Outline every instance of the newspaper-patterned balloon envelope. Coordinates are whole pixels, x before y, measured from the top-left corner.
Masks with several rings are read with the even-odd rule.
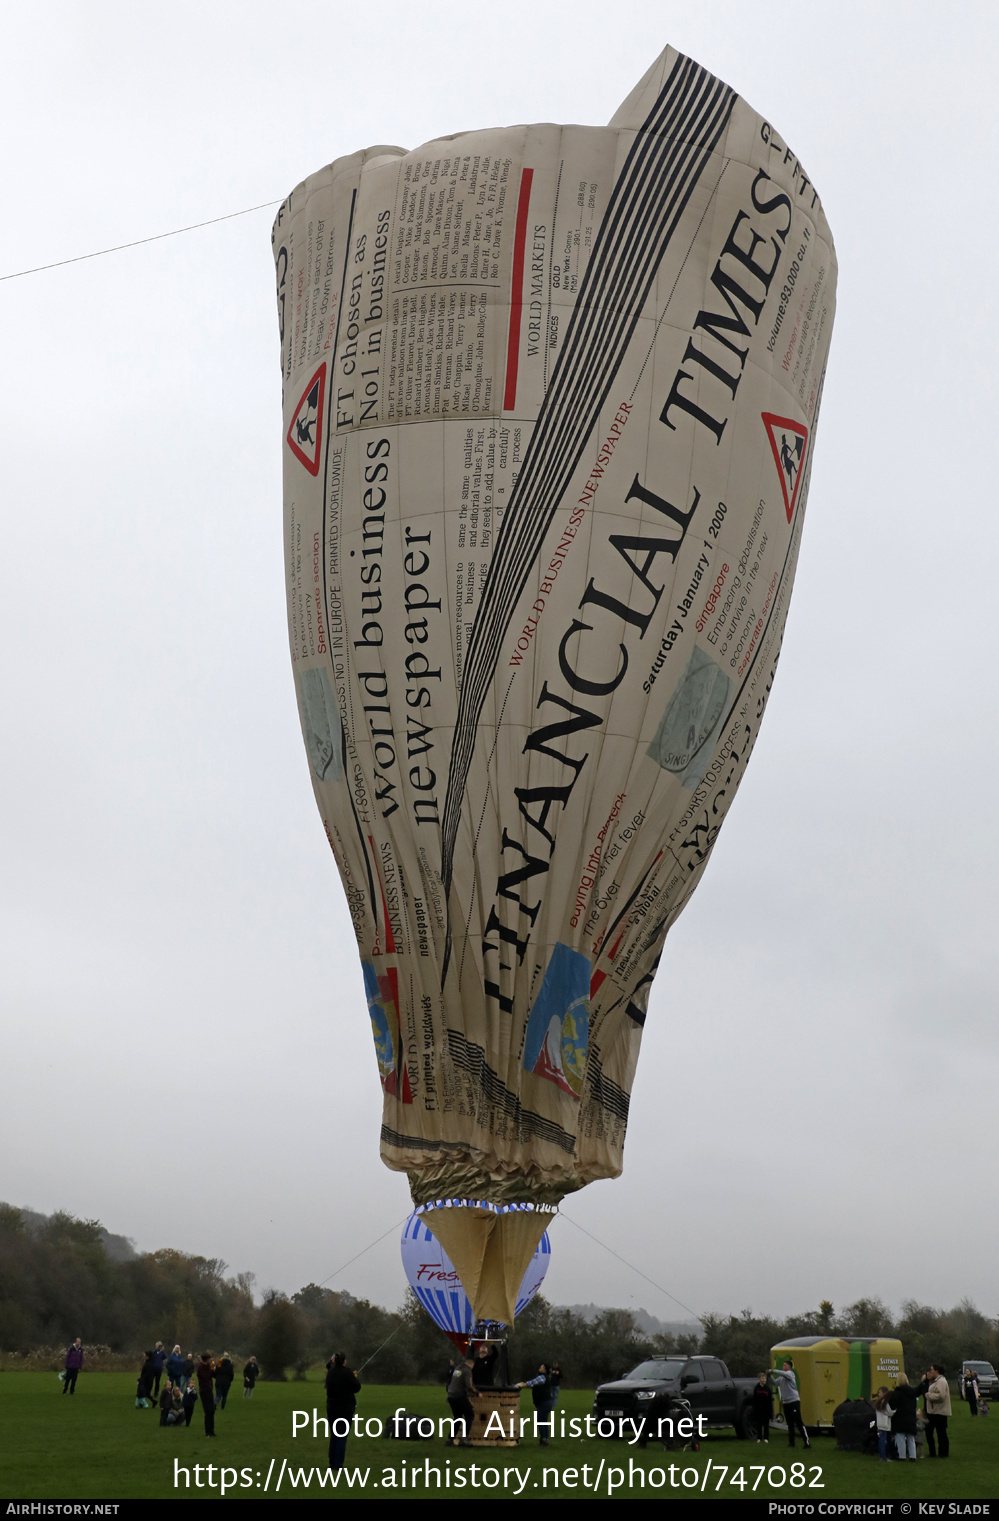
[[[433,1225],[479,1316],[510,1322],[525,1269],[560,1198],[621,1170],[630,1091],[651,987],[666,934],[694,890],[744,772],[773,683],[799,546],[834,307],[836,255],[818,194],[790,146],[731,89],[688,58],[666,49],[605,128],[539,125],[469,132],[412,150],[380,146],[339,159],[297,186],[273,226],[284,402],[284,526],[291,649],[301,720],[319,810],[343,881],[360,953],[383,1102],[382,1159],[409,1176],[414,1204],[436,1206]]]

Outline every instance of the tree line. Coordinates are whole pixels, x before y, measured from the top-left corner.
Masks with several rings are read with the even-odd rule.
[[[158,1341],[193,1352],[229,1350],[236,1358],[257,1355],[264,1378],[304,1377],[306,1368],[324,1364],[334,1351],[344,1349],[353,1368],[364,1366],[363,1383],[407,1384],[442,1381],[455,1346],[430,1321],[410,1290],[397,1312],[313,1283],[289,1297],[272,1289],[256,1304],[251,1274],[228,1276],[225,1262],[166,1249],[144,1254],[127,1250],[95,1220],[83,1221],[61,1212],[47,1218],[0,1204],[0,1353],[7,1366],[24,1366],[23,1356],[51,1348],[53,1358],[78,1335],[88,1345],[135,1357]],[[542,1361],[559,1360],[567,1387],[586,1388],[620,1376],[646,1355],[704,1352],[723,1358],[735,1376],[751,1376],[770,1363],[770,1347],[791,1336],[899,1336],[910,1374],[933,1362],[954,1370],[964,1357],[983,1358],[999,1366],[999,1326],[965,1300],[949,1312],[906,1301],[896,1318],[878,1298],[862,1299],[838,1313],[830,1303],[784,1320],[751,1314],[705,1316],[699,1333],[682,1336],[643,1333],[629,1311],[608,1309],[592,1317],[552,1305],[539,1296],[520,1316],[508,1339],[509,1375],[514,1379],[531,1375]]]

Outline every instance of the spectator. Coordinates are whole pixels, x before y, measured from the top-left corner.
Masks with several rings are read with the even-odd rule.
[[[160,1426],[165,1427],[168,1423],[169,1416],[173,1409],[173,1388],[170,1382],[166,1381],[158,1398],[158,1402],[160,1410]]]
[[[751,1420],[757,1432],[757,1443],[769,1444],[769,1432],[770,1422],[773,1416],[773,1395],[767,1371],[763,1371],[758,1374],[758,1382],[751,1393]]]
[[[189,1428],[193,1416],[193,1412],[198,1402],[198,1395],[193,1378],[187,1384],[182,1397],[182,1404],[185,1426]]]
[[[899,1460],[916,1460],[916,1445],[918,1394],[909,1384],[906,1374],[900,1373],[896,1387],[888,1396],[888,1404],[894,1413],[892,1425]]]
[[[162,1341],[157,1341],[153,1352],[154,1372],[154,1383],[152,1389],[152,1395],[155,1400],[159,1396],[160,1382],[163,1372],[166,1354]]]
[[[234,1368],[228,1352],[223,1352],[215,1371],[216,1406],[224,1409],[229,1391],[234,1378]]]
[[[252,1398],[256,1381],[259,1374],[259,1367],[255,1356],[250,1356],[243,1369],[243,1399]]]
[[[329,1450],[329,1468],[335,1472],[343,1468],[350,1421],[356,1408],[356,1393],[362,1389],[355,1372],[351,1373],[346,1367],[346,1353],[339,1352],[326,1364],[327,1372],[325,1383],[327,1419],[330,1433]]]
[[[874,1404],[878,1444],[879,1461],[888,1462],[888,1446],[891,1433],[893,1413],[888,1401],[889,1391],[887,1386],[882,1386],[878,1389]]]
[[[65,1373],[62,1392],[74,1395],[78,1375],[83,1366],[84,1354],[81,1340],[79,1336],[67,1350],[64,1361]]]
[[[189,1352],[184,1360],[183,1367],[183,1377],[185,1386],[194,1379],[196,1362],[193,1352]]]
[[[979,1387],[976,1374],[972,1368],[968,1367],[964,1371],[962,1379],[962,1396],[968,1403],[971,1416],[977,1417],[978,1411]]]
[[[203,1408],[206,1439],[215,1437],[214,1424],[215,1402],[213,1384],[213,1365],[210,1352],[206,1351],[201,1354],[196,1370],[199,1395]]]
[[[178,1343],[165,1361],[165,1367],[168,1378],[174,1383],[179,1385],[181,1392],[186,1384],[186,1380],[184,1372],[185,1366],[184,1359]]]
[[[137,1407],[148,1408],[153,1407],[152,1390],[154,1375],[154,1355],[152,1349],[145,1351],[145,1359],[140,1370],[137,1389]]]
[[[931,1365],[918,1391],[925,1395],[925,1406],[927,1419],[926,1430],[926,1440],[929,1456],[934,1458],[938,1456],[942,1459],[949,1456],[949,1438],[947,1428],[948,1419],[951,1414],[951,1397],[944,1370],[938,1365]],[[939,1455],[936,1444],[939,1440]]]

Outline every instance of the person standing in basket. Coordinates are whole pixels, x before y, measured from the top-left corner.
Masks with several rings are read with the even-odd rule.
[[[493,1385],[495,1366],[498,1356],[498,1347],[482,1342],[477,1345],[473,1366],[474,1381],[477,1389]]]
[[[356,1375],[346,1368],[346,1354],[338,1351],[327,1365],[327,1373],[325,1382],[327,1418],[330,1434],[328,1467],[335,1472],[343,1468],[350,1421],[356,1409],[356,1393],[362,1389]],[[339,1433],[334,1429],[338,1422]]]
[[[65,1372],[62,1393],[74,1395],[77,1379],[83,1364],[84,1354],[81,1340],[79,1336],[67,1350],[64,1361]]]
[[[810,1449],[811,1444],[802,1420],[800,1397],[792,1361],[785,1358],[781,1372],[775,1370],[773,1376],[781,1403],[787,1426],[789,1445],[792,1449],[795,1445],[795,1430],[800,1431],[806,1450]]]

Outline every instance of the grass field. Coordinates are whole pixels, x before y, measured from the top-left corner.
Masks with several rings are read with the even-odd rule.
[[[957,1403],[951,1422],[951,1458],[902,1465],[835,1451],[832,1437],[819,1438],[808,1455],[798,1446],[792,1455],[782,1433],[773,1433],[769,1447],[740,1441],[729,1431],[711,1435],[697,1452],[667,1453],[651,1446],[643,1452],[620,1441],[566,1437],[541,1450],[532,1436],[515,1449],[448,1449],[441,1438],[409,1442],[351,1436],[339,1490],[347,1490],[346,1471],[369,1471],[364,1488],[355,1479],[350,1498],[389,1499],[423,1493],[448,1498],[607,1498],[611,1487],[615,1498],[743,1498],[817,1501],[827,1499],[972,1500],[999,1496],[999,1418],[971,1420],[966,1407]],[[218,1499],[220,1470],[226,1468],[227,1499],[272,1498],[289,1499],[329,1498],[316,1473],[326,1469],[326,1442],[301,1432],[292,1439],[292,1410],[325,1411],[320,1369],[304,1383],[258,1384],[253,1401],[243,1401],[239,1382],[225,1411],[216,1413],[216,1440],[206,1440],[199,1406],[189,1429],[160,1428],[158,1412],[134,1410],[135,1375],[82,1373],[75,1396],[64,1398],[55,1373],[0,1373],[0,1495],[5,1499]],[[370,1386],[359,1395],[358,1415],[386,1419],[398,1408],[436,1418],[449,1415],[441,1388]],[[562,1391],[559,1415],[584,1416],[591,1412],[591,1392]],[[805,1482],[792,1485],[789,1458],[810,1460],[797,1474]],[[174,1459],[191,1477],[174,1485]],[[526,1392],[521,1399],[521,1414],[532,1411]],[[429,1461],[431,1483],[423,1478]]]

